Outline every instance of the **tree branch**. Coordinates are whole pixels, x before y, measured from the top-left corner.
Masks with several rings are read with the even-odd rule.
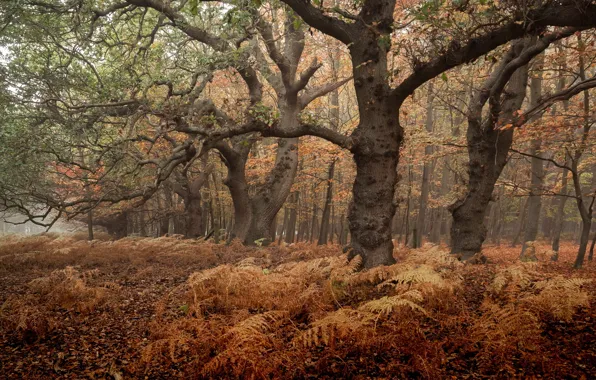
[[[536,34],[548,26],[566,26],[575,27],[580,30],[596,27],[596,2],[589,0],[563,0],[555,3],[547,1],[544,6],[526,14],[521,12],[512,20],[501,26],[481,36],[472,38],[464,44],[453,42],[446,52],[439,57],[423,65],[412,73],[397,87],[393,91],[399,101],[403,102],[415,90],[427,81],[454,67],[471,61],[514,39],[520,38],[527,34]]]
[[[337,39],[347,45],[351,43],[354,39],[351,25],[337,18],[327,16],[322,10],[315,7],[308,1],[304,0],[281,0],[286,4],[292,8],[306,23],[320,31]]]
[[[349,77],[342,80],[336,82],[324,84],[324,85],[307,89],[299,96],[298,100],[300,109],[303,109],[314,100],[331,92],[339,88],[353,79]]]
[[[596,76],[580,82],[566,89],[541,100],[539,104],[535,106],[516,118],[513,124],[516,127],[520,127],[532,119],[552,105],[557,102],[567,100],[584,91],[596,87]]]

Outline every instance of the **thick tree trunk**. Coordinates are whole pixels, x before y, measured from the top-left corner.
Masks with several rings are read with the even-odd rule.
[[[467,260],[481,251],[482,244],[486,238],[487,230],[484,219],[496,182],[506,163],[508,152],[512,142],[513,130],[500,131],[492,129],[488,131],[483,131],[471,126],[468,130],[468,154],[470,159],[468,167],[469,175],[468,190],[464,199],[459,201],[451,208],[453,219],[451,230],[452,253],[460,256],[462,260]]]
[[[484,103],[481,91],[473,100],[468,120],[467,143],[469,161],[468,166],[468,185],[466,195],[450,207],[453,217],[453,221],[451,229],[451,253],[457,255],[463,260],[468,260],[480,252],[488,230],[485,225],[485,217],[488,205],[491,200],[494,187],[507,161],[507,156],[513,140],[513,128],[495,129],[499,125],[495,119],[483,120],[482,113]],[[514,112],[520,108],[525,96],[527,80],[527,65],[516,70],[511,77],[506,89],[498,117],[500,124],[504,125],[505,121],[511,118]],[[509,58],[519,54],[523,48],[523,43],[513,44]],[[492,86],[491,77],[487,81],[488,87]]]
[[[318,245],[322,245],[327,244],[328,240],[330,225],[330,221],[331,207],[333,195],[333,180],[336,161],[337,160],[333,159],[329,166],[328,171],[328,176],[326,193],[325,202],[321,219],[321,227],[318,241]]]
[[[113,216],[106,222],[105,226],[107,230],[109,235],[116,239],[120,239],[126,237],[128,233],[128,212],[125,211]]]
[[[272,223],[278,212],[285,202],[290,192],[297,169],[298,161],[298,138],[292,138],[290,139],[279,139],[278,144],[278,149],[275,166],[269,175],[265,184],[259,186],[256,196],[252,200],[251,204],[252,212],[252,219],[244,241],[245,244],[254,244],[254,241],[262,239],[272,239],[270,228]]]
[[[202,207],[201,196],[200,191],[196,193],[191,192],[185,202],[186,226],[186,236],[190,238],[198,238],[204,235],[204,227],[203,222]]]
[[[352,238],[352,249],[351,256],[362,255],[364,267],[368,268],[380,265],[389,265],[394,263],[393,252],[393,245],[391,237],[391,224],[396,207],[394,200],[394,195],[397,182],[397,168],[399,147],[402,141],[402,130],[397,122],[399,115],[394,103],[387,100],[388,94],[379,93],[372,88],[369,93],[362,88],[356,88],[360,98],[365,94],[370,101],[360,104],[368,104],[361,112],[361,123],[359,127],[354,133],[359,143],[354,150],[354,159],[356,163],[356,174],[353,189],[353,199],[349,209],[349,226]]]
[[[249,196],[248,187],[245,175],[245,162],[236,157],[236,162],[230,159],[227,160],[228,170],[227,178],[224,180],[224,184],[229,188],[232,200],[234,212],[234,223],[230,234],[227,241],[238,239],[245,243],[252,219],[252,213],[251,200]]]

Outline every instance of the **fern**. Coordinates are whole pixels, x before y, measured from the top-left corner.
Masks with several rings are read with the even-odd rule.
[[[446,280],[430,266],[426,265],[422,265],[415,267],[411,267],[401,272],[395,274],[389,279],[378,285],[379,287],[394,286],[394,287],[403,285],[410,286],[417,284],[429,284],[438,288],[449,289],[453,289],[453,284]]]
[[[385,296],[381,298],[367,302],[357,309],[377,314],[383,316],[388,316],[398,309],[402,309],[406,308],[413,311],[418,311],[426,315],[427,311],[415,302],[422,302],[424,298],[421,292],[417,290],[410,290],[402,294],[395,296]]]
[[[222,337],[220,344],[224,349],[206,364],[203,368],[203,374],[209,376],[222,373],[225,368],[233,368],[240,369],[234,373],[239,376],[245,373],[247,366],[253,373],[258,371],[258,364],[263,354],[272,348],[273,342],[269,334],[277,329],[283,322],[288,317],[288,313],[284,311],[270,311],[265,313],[254,315],[236,324]]]
[[[524,263],[520,263],[503,269],[497,272],[490,288],[494,293],[499,294],[507,290],[516,291],[524,290],[532,286],[542,275],[534,270],[533,269],[538,265],[533,262],[528,262]]]
[[[311,347],[321,345],[335,345],[336,341],[352,336],[360,336],[365,333],[366,329],[372,326],[376,318],[375,314],[362,310],[356,310],[348,308],[341,308],[339,310],[329,313],[323,318],[312,323],[310,328],[295,337],[293,341],[295,346]]]
[[[537,282],[534,287],[539,290],[539,294],[530,294],[521,300],[538,311],[543,312],[561,320],[570,321],[578,308],[589,306],[589,296],[587,292],[581,290],[582,286],[592,281],[589,279],[573,278],[569,279],[562,276],[558,276],[551,279]]]

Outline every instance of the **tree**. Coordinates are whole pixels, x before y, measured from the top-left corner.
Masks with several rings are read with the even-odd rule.
[[[406,98],[427,81],[454,67],[474,59],[511,40],[522,37],[527,34],[539,34],[547,25],[558,26],[565,25],[583,27],[591,27],[593,21],[587,21],[587,15],[596,13],[596,7],[589,0],[580,5],[575,2],[549,3],[528,8],[512,6],[510,15],[493,27],[486,25],[474,25],[468,35],[453,41],[425,62],[415,62],[412,73],[395,87],[391,86],[389,69],[387,57],[392,44],[392,33],[407,28],[410,23],[400,26],[395,24],[395,0],[370,0],[363,3],[357,14],[336,7],[330,10],[299,0],[283,0],[311,26],[341,41],[349,47],[352,60],[353,72],[360,117],[360,123],[350,137],[349,144],[345,144],[343,139],[335,142],[351,151],[357,166],[349,217],[352,245],[351,257],[361,254],[365,268],[394,263],[391,235],[391,225],[396,207],[394,200],[397,178],[396,172],[400,148],[403,138],[399,110]],[[433,3],[422,4],[421,13],[432,11]],[[333,17],[328,14],[333,13],[340,17]]]

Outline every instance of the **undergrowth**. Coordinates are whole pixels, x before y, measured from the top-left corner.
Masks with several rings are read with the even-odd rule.
[[[157,276],[170,276],[185,268],[184,282],[172,287],[152,306],[154,314],[146,327],[149,334],[137,360],[129,364],[128,373],[141,377],[155,366],[178,368],[189,378],[287,378],[330,377],[440,378],[465,374],[469,377],[561,376],[554,344],[547,336],[553,324],[571,324],[578,314],[591,310],[592,284],[590,272],[571,276],[549,261],[524,263],[518,262],[466,265],[436,246],[399,253],[398,264],[360,271],[360,256],[349,262],[338,247],[301,244],[268,248],[246,248],[235,242],[229,246],[171,238],[152,239],[132,238],[115,241],[84,241],[70,237],[48,235],[25,239],[7,238],[0,244],[0,272],[22,271],[33,276],[21,293],[0,300],[0,333],[14,340],[33,345],[61,327],[60,317],[65,313],[80,318],[100,308],[118,307],[121,287]],[[113,267],[126,267],[118,282],[113,277]]]

